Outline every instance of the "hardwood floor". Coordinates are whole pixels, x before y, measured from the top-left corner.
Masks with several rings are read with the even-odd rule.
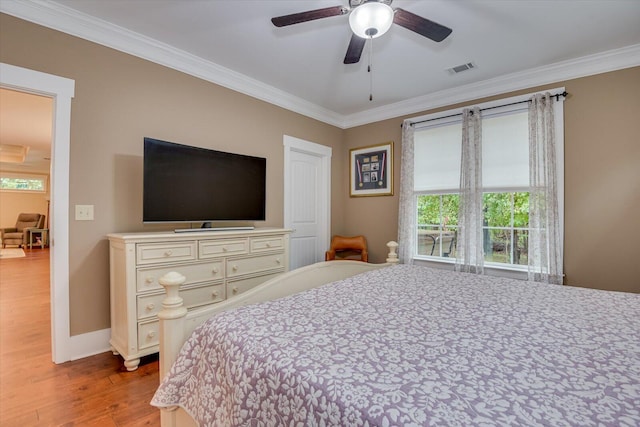
[[[122,359],[109,352],[75,361],[57,365],[52,362],[51,351],[49,269],[49,249],[25,249],[26,257],[0,260],[0,426],[18,426],[158,426],[160,422],[159,411],[149,404],[159,380],[157,357],[143,360],[138,371],[128,372],[123,369]]]

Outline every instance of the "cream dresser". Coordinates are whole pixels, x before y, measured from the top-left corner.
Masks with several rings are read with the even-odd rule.
[[[130,372],[138,368],[140,357],[159,352],[159,335],[157,313],[161,310],[165,292],[157,280],[169,271],[177,271],[188,279],[180,288],[180,294],[189,310],[223,301],[254,287],[289,270],[289,230],[277,228],[258,228],[253,230],[233,231],[221,231],[126,233],[114,233],[107,236],[110,242],[110,262],[111,346],[113,353],[122,355],[126,367]]]

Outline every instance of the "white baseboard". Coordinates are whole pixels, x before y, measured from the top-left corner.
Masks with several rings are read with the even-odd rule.
[[[109,342],[111,334],[110,328],[105,329],[70,337],[70,341],[71,347],[69,352],[70,360],[75,360],[91,356],[111,350]]]

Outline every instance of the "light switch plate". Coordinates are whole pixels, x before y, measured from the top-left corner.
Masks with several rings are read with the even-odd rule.
[[[75,219],[78,220],[94,220],[94,205],[75,205]]]

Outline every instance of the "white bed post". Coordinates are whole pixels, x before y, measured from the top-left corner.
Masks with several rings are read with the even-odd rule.
[[[389,250],[388,256],[386,260],[387,263],[396,264],[400,261],[399,260],[397,253],[398,243],[394,241],[391,241],[387,243],[387,248],[388,246]]]
[[[187,313],[187,309],[183,305],[183,300],[179,295],[179,287],[187,280],[184,276],[176,272],[169,272],[160,278],[159,282],[165,289],[167,296],[162,302],[162,309],[157,315],[159,319],[160,341],[160,378],[162,379],[168,372],[170,366],[174,363],[185,340],[184,333],[184,319]]]
[[[183,305],[183,300],[179,295],[179,288],[187,280],[184,276],[176,272],[170,272],[159,279],[159,283],[165,288],[166,296],[162,303],[162,309],[157,315],[159,319],[160,347],[159,352],[160,356],[159,365],[159,372],[161,381],[164,378],[175,361],[185,340],[184,329],[185,317],[187,313],[187,309]],[[161,408],[161,426],[177,426],[177,407]]]

